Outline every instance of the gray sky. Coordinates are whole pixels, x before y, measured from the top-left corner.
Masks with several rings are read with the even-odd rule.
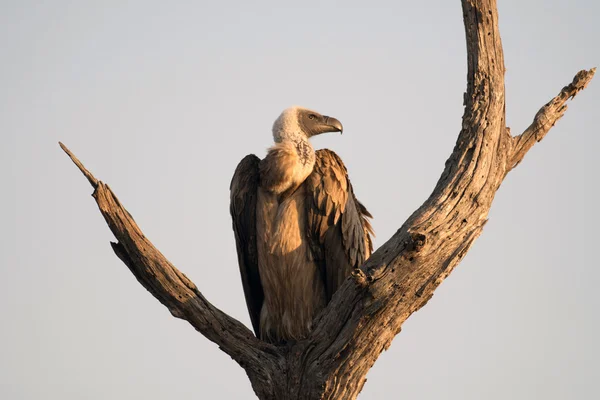
[[[0,255],[0,399],[169,399],[181,397],[253,399],[244,371],[218,348],[168,311],[141,287],[110,249],[111,235],[93,201],[89,185],[56,144],[63,140],[99,179],[108,182],[154,244],[197,284],[212,303],[249,325],[240,282],[228,206],[228,184],[238,161],[251,151],[262,157],[271,141],[270,126],[281,110],[293,104],[302,105],[341,119],[345,134],[319,137],[312,143],[335,150],[346,163],[357,195],[375,215],[376,245],[383,243],[431,192],[453,147],[460,128],[466,82],[466,55],[460,1],[357,1],[284,3],[280,2],[44,1],[0,1],[0,133],[2,248]],[[425,308],[411,317],[393,344],[371,371],[360,399],[591,399],[597,396],[600,325],[599,264],[595,257],[600,222],[598,180],[600,85],[598,78],[572,102],[566,115],[501,186],[482,237]],[[600,3],[588,0],[500,1],[500,23],[506,58],[507,120],[514,134],[523,131],[538,110],[582,69],[600,65]]]

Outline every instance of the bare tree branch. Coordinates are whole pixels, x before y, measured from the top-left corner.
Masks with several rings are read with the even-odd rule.
[[[58,143],[62,149],[66,153],[79,169],[88,180],[95,190],[98,186],[98,180],[89,172],[72,152],[61,142]]]
[[[94,197],[107,223],[119,242],[113,245],[116,254],[130,269],[141,284],[166,306],[174,316],[185,319],[201,333],[217,344],[246,370],[257,396],[262,399],[355,399],[365,383],[365,376],[382,351],[387,349],[407,318],[426,304],[442,281],[451,273],[483,230],[495,194],[509,171],[516,166],[535,142],[540,140],[564,113],[566,101],[588,85],[596,69],[579,72],[572,83],[538,112],[532,125],[520,136],[511,138],[505,124],[504,62],[495,0],[462,0],[463,17],[467,41],[468,77],[462,128],[453,151],[433,192],[420,208],[413,213],[392,238],[382,245],[360,269],[355,270],[335,294],[331,302],[314,322],[314,330],[306,340],[278,347],[267,344],[255,338],[247,328],[209,303],[187,277],[180,272],[149,242],[109,188],[97,179],[61,144],[63,148],[95,188]]]
[[[563,116],[567,109],[566,101],[575,97],[577,93],[587,87],[595,74],[596,68],[579,71],[575,76],[572,82],[563,88],[560,93],[546,104],[537,112],[531,125],[520,135],[513,138],[512,143],[512,152],[509,163],[509,171],[517,166],[535,143],[541,141],[558,120]]]
[[[444,171],[430,197],[404,224],[394,236],[373,254],[362,269],[362,275],[357,273],[342,286],[324,312],[313,333],[310,354],[314,355],[315,375],[306,382],[324,377],[322,383],[326,388],[324,399],[354,399],[363,386],[365,375],[382,351],[388,347],[406,319],[414,312],[427,303],[434,291],[464,256],[483,229],[495,193],[503,179],[508,145],[504,119],[504,65],[498,25],[495,1],[473,1],[463,0],[463,12],[467,39],[468,59],[468,81],[462,130]],[[317,390],[305,398],[317,398]]]
[[[216,344],[242,366],[253,365],[254,369],[246,372],[254,375],[251,379],[261,381],[268,380],[268,375],[259,366],[275,362],[280,356],[276,347],[260,340],[244,325],[212,305],[189,279],[169,262],[152,244],[142,232],[129,213],[122,205],[108,186],[94,177],[68,148],[60,143],[61,148],[66,152],[95,189],[93,195],[104,218],[119,243],[111,243],[116,254],[127,266],[142,285],[170,311],[173,316],[186,320],[198,331]]]

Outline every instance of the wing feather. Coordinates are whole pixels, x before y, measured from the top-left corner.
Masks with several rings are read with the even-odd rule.
[[[257,193],[259,182],[259,165],[260,159],[252,154],[247,156],[238,164],[230,185],[230,211],[232,218],[237,250],[239,267],[246,301],[251,320],[257,338],[260,333],[260,313],[264,298],[264,293],[259,274],[256,235],[256,211]]]
[[[353,269],[362,265],[372,252],[372,242],[371,237],[373,233],[369,220],[372,216],[367,210],[356,198],[349,180],[346,168],[340,158],[332,151],[324,149],[316,151],[316,158],[314,170],[306,181],[308,197],[306,201],[309,225],[309,240],[314,259],[319,263],[325,280],[329,299]]]

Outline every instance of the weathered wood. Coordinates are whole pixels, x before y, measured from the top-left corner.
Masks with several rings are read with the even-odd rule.
[[[571,83],[563,88],[560,93],[546,104],[537,112],[531,125],[520,135],[513,138],[509,166],[511,170],[518,165],[532,146],[537,142],[541,141],[558,120],[563,116],[567,109],[566,103],[569,99],[573,99],[579,91],[585,89],[595,74],[596,68],[593,68],[588,71],[584,70],[578,72]]]
[[[355,399],[365,383],[365,376],[382,351],[387,349],[407,318],[427,303],[440,283],[450,274],[481,233],[496,192],[509,171],[515,167],[533,145],[544,137],[557,120],[564,115],[567,100],[586,87],[593,77],[595,69],[579,72],[571,83],[537,113],[531,126],[517,137],[511,137],[505,122],[504,63],[495,0],[462,0],[468,55],[468,78],[462,128],[453,151],[437,184],[429,198],[371,258],[348,278],[316,321],[314,330],[306,340],[286,346],[278,347],[260,341],[242,324],[210,304],[187,277],[173,266],[147,239],[107,185],[94,178],[68,149],[61,145],[95,189],[94,196],[105,219],[118,241],[112,245],[117,256],[126,264],[142,285],[177,317],[185,320],[234,359],[246,370],[256,394],[260,399]]]
[[[246,371],[254,385],[270,385],[270,372],[274,367],[272,363],[282,358],[277,348],[256,338],[246,326],[215,307],[200,293],[195,284],[169,262],[153,245],[142,232],[130,214],[122,205],[108,186],[94,177],[65,145],[59,143],[61,147],[78,167],[95,189],[93,195],[104,218],[118,242],[111,245],[115,253],[127,266],[141,284],[170,311],[173,316],[186,320],[198,331],[215,343],[243,367],[247,365]]]

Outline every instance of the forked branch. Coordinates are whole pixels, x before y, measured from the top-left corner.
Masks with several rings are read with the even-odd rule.
[[[129,268],[141,284],[169,309],[174,316],[185,319],[207,338],[216,343],[246,370],[256,394],[262,399],[355,399],[364,384],[366,374],[381,352],[388,347],[406,319],[432,297],[435,290],[461,260],[482,231],[496,192],[509,171],[515,167],[534,144],[543,138],[566,110],[565,102],[586,87],[594,75],[595,69],[579,72],[573,81],[537,113],[531,126],[515,138],[507,134],[505,121],[504,62],[495,0],[462,0],[468,59],[467,88],[462,128],[453,151],[433,192],[392,237],[376,251],[361,269],[355,271],[336,292],[332,300],[314,323],[314,329],[308,339],[287,346],[275,347],[259,340],[243,325],[209,303],[187,277],[179,271],[150,243],[107,185],[94,178],[68,149],[61,145],[95,189],[94,196],[105,219],[118,241],[113,244],[114,251]]]

